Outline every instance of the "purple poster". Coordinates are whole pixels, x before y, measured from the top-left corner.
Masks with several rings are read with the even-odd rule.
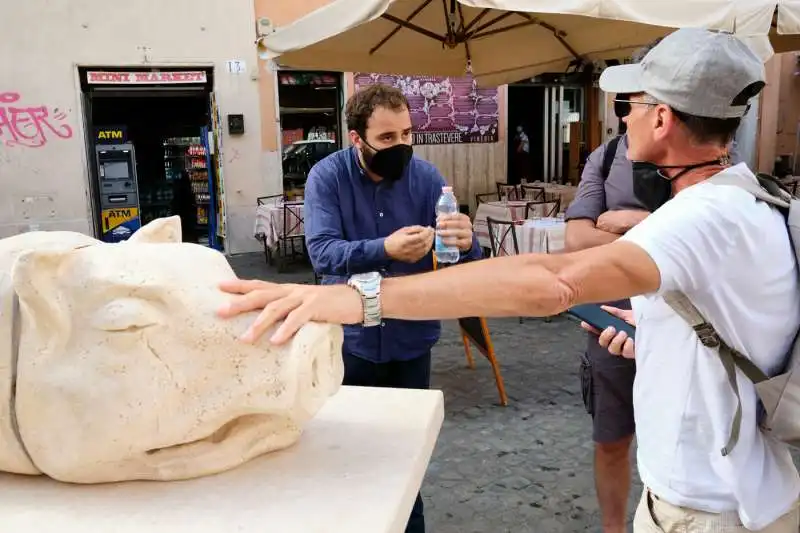
[[[472,143],[493,143],[498,141],[498,121],[499,117],[498,92],[497,88],[485,89],[478,88],[472,78],[466,77],[403,76],[368,73],[354,73],[355,90],[377,83],[394,86],[402,90],[409,102],[413,128],[414,144],[419,145]]]

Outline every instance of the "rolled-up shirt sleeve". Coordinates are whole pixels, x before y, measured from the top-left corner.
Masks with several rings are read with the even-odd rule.
[[[602,175],[602,164],[607,144],[599,147],[590,154],[585,165],[575,198],[570,204],[565,214],[565,220],[589,219],[596,223],[599,216],[606,210],[605,193],[605,181]]]

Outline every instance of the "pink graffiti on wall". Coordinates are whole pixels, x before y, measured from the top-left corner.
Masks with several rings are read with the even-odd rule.
[[[32,148],[39,148],[44,146],[52,139],[70,139],[73,135],[73,129],[65,123],[67,116],[65,112],[57,108],[51,110],[45,105],[25,107],[11,106],[20,100],[20,94],[13,92],[0,92],[0,141],[9,147],[18,146]]]

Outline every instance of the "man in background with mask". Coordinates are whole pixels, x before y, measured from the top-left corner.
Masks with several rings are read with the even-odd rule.
[[[433,270],[432,245],[437,224],[436,205],[446,182],[434,166],[414,156],[412,146],[412,124],[407,100],[400,90],[386,85],[373,85],[355,93],[346,104],[346,121],[352,146],[332,154],[315,165],[308,176],[305,192],[305,231],[307,246],[314,270],[323,276],[323,284],[349,283],[361,296],[368,312],[378,298],[379,278],[365,273],[378,273],[383,277],[393,277]],[[431,348],[438,341],[441,327],[438,321],[382,320],[378,317],[372,327],[346,326],[343,350],[345,370],[344,385],[408,388],[430,388]],[[481,257],[468,215],[459,214],[437,222],[444,240],[459,247],[462,261]],[[421,533],[425,531],[422,500],[418,494],[406,531],[410,533]]]
[[[530,143],[529,138],[521,124],[516,127],[515,144],[514,165],[515,171],[514,175],[508,177],[508,184],[515,185],[525,182],[529,179],[529,171],[531,166],[530,155]]]

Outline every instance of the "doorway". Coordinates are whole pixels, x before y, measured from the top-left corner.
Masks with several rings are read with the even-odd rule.
[[[341,73],[331,72],[283,70],[278,73],[278,97],[282,147],[282,156],[284,192],[287,198],[299,200],[303,198],[306,179],[311,168],[319,161],[342,147],[342,128],[341,119],[343,104],[343,83]]]
[[[508,85],[508,166],[507,183],[517,184],[524,180],[562,183],[577,177],[582,154],[585,150],[584,133],[585,110],[584,89],[580,86],[562,83],[524,82]],[[519,151],[526,138],[529,147],[527,154]]]
[[[544,156],[544,131],[542,125],[544,121],[544,108],[542,104],[544,96],[544,87],[528,84],[515,84],[508,87],[508,113],[507,128],[508,150],[507,183],[516,185],[524,181],[530,181],[543,180],[541,163]]]
[[[222,196],[221,184],[217,178],[214,136],[209,134],[214,125],[210,75],[205,83],[189,86],[178,84],[142,86],[127,86],[123,84],[94,84],[85,86],[84,107],[87,129],[96,231],[102,240],[114,242],[128,238],[140,227],[156,219],[177,215],[181,218],[182,240],[222,249],[222,241],[217,234],[217,199]],[[130,173],[109,172],[112,168],[106,160],[113,151],[129,154]],[[88,79],[83,71],[82,80]]]

